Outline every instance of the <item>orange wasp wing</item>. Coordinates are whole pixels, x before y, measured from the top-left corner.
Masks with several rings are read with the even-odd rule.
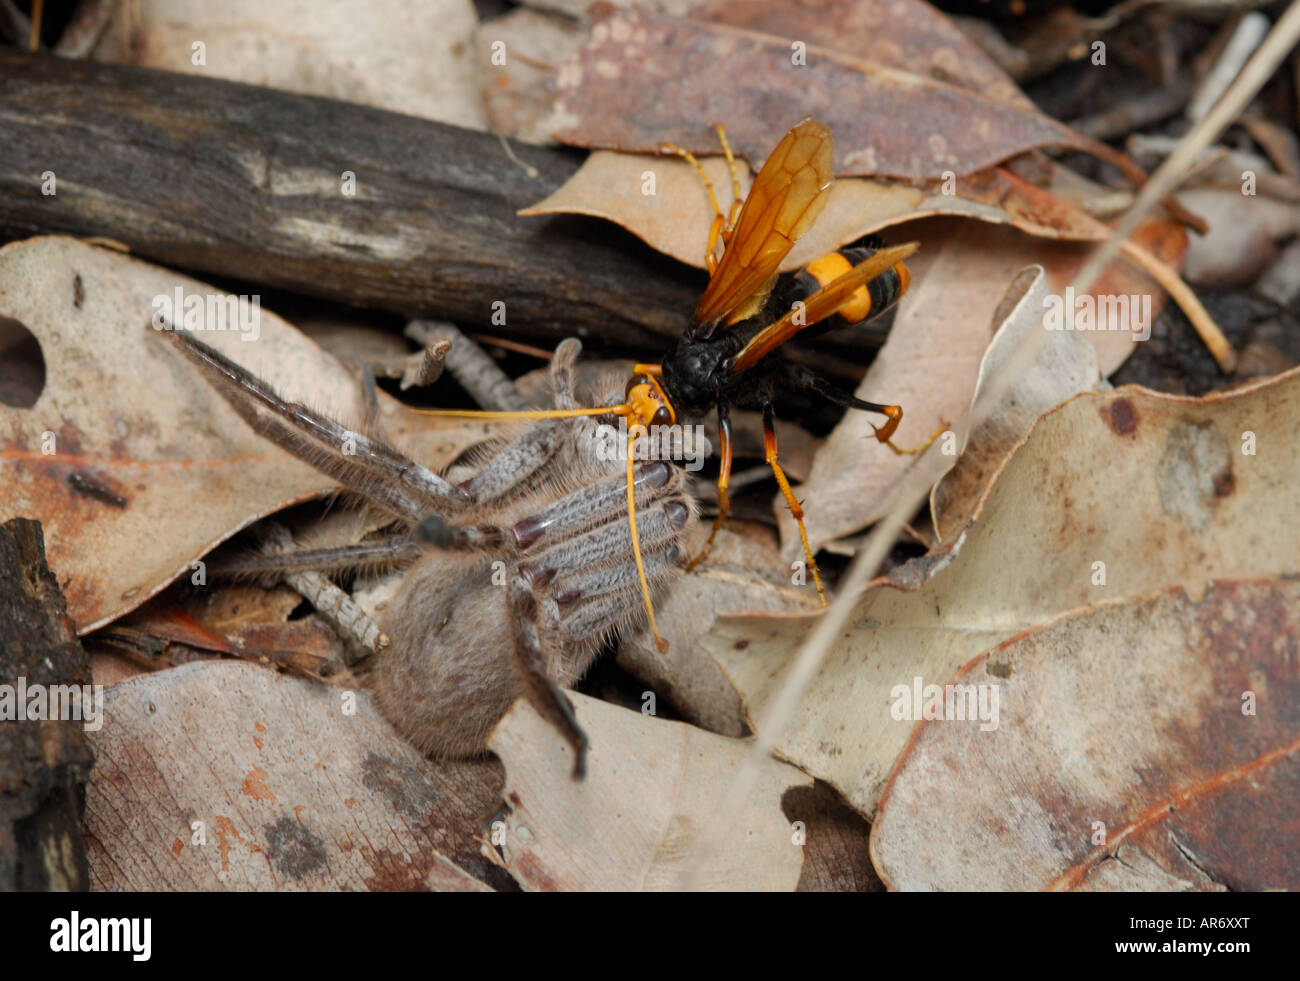
[[[695,310],[693,321],[703,329],[700,336],[709,337],[717,323],[734,311],[766,286],[795,242],[810,227],[824,207],[833,177],[833,140],[825,124],[807,118],[791,129],[780,141],[759,172],[743,204],[721,260]]]
[[[741,372],[751,367],[767,354],[792,338],[800,331],[814,325],[834,313],[858,288],[874,279],[915,252],[919,247],[919,242],[912,242],[880,250],[808,297],[801,306],[796,306],[777,321],[761,330],[732,358],[732,372]]]

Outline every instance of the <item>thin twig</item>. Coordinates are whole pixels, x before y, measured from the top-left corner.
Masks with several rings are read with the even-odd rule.
[[[509,377],[472,341],[450,323],[417,320],[409,323],[404,332],[407,337],[427,346],[446,341],[451,343],[451,350],[445,355],[445,366],[457,381],[483,409],[494,411],[519,411],[530,407]]]

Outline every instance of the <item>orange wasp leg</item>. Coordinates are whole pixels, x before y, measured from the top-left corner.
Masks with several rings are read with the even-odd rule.
[[[804,513],[800,504],[794,495],[787,478],[779,463],[772,405],[768,404],[763,409],[764,444],[767,462],[771,468],[793,517],[797,523],[809,569],[813,576],[822,604],[826,605],[827,597],[819,574],[819,570],[810,548],[803,520]]]
[[[715,215],[709,234],[705,254],[706,268],[711,278],[718,267],[718,259],[715,252],[718,241],[727,225],[727,220],[723,214],[717,201],[712,183],[698,160],[693,153],[673,143],[661,143],[658,148],[659,153],[676,155],[684,159],[694,167],[705,186],[710,203]]]
[[[947,423],[941,419],[939,427],[921,444],[913,448],[907,449],[902,448],[893,443],[891,438],[901,421],[903,412],[901,406],[893,405],[888,406],[866,403],[870,410],[884,414],[890,420],[883,426],[875,428],[875,437],[890,448],[896,455],[916,455],[928,449],[947,428]]]
[[[707,540],[699,554],[687,564],[687,571],[691,570],[705,560],[711,550],[717,533],[724,523],[729,513],[730,501],[728,490],[730,473],[732,468],[733,446],[729,417],[724,406],[719,406],[718,418],[721,444],[719,477],[717,482],[718,500],[718,512]]]
[[[735,221],[743,201],[741,192],[738,172],[733,152],[722,123],[716,123],[715,128],[727,162],[732,186],[733,200],[725,225],[721,233],[724,245],[728,245],[735,226]]]

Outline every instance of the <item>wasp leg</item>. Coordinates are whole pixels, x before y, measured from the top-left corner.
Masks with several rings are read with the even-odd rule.
[[[810,548],[803,520],[804,511],[793,493],[786,476],[779,463],[774,424],[775,418],[771,402],[763,404],[764,443],[767,462],[771,468],[793,517],[797,523],[809,569],[813,576],[816,587],[823,605],[827,602],[826,594],[820,578],[818,567]]]
[[[711,550],[716,536],[728,516],[730,505],[730,499],[728,490],[732,466],[733,448],[729,415],[729,410],[725,404],[718,404],[718,417],[720,440],[720,470],[717,484],[718,498],[718,512],[707,540],[699,554],[688,563],[687,570],[693,569],[705,559]]]
[[[715,128],[727,162],[732,186],[733,200],[726,222],[721,234],[724,245],[729,244],[737,215],[743,202],[740,186],[738,171],[733,152],[722,123],[717,123]]]
[[[717,201],[713,185],[697,158],[689,151],[675,144],[669,143],[661,143],[658,149],[661,154],[671,154],[681,157],[693,166],[705,186],[710,203],[715,215],[708,237],[705,253],[705,264],[710,277],[715,274],[718,264],[716,247],[725,229],[729,229],[728,220],[723,214]],[[737,206],[733,203],[733,217]]]
[[[908,449],[901,448],[891,441],[902,419],[903,413],[901,406],[880,404],[859,399],[841,392],[832,385],[802,366],[786,363],[783,372],[795,388],[816,393],[837,405],[882,414],[888,419],[884,425],[875,428],[875,438],[899,455],[916,455],[927,449],[947,428],[948,424],[941,420],[939,427],[919,446]]]

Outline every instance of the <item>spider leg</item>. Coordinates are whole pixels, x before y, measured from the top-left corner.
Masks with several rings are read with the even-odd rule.
[[[571,427],[582,420],[564,419],[543,419],[531,426],[490,460],[463,488],[476,502],[495,501],[522,485],[553,457],[573,431]],[[562,409],[578,408],[573,392],[573,368],[581,349],[581,343],[576,338],[568,338],[557,346],[550,369],[556,407]]]
[[[561,409],[575,409],[579,407],[573,392],[573,371],[575,363],[582,349],[581,342],[575,338],[567,338],[560,343],[555,350],[550,369],[554,394],[555,407]]]
[[[569,576],[555,579],[550,587],[561,613],[560,628],[566,637],[577,640],[600,633],[609,623],[623,620],[640,612],[642,605],[639,574],[635,562],[628,558],[597,569],[579,571]],[[658,541],[644,550],[643,556],[647,577],[653,589],[679,572],[682,550],[675,537]]]
[[[554,541],[563,541],[606,521],[626,506],[626,477],[619,475],[597,483],[579,493],[566,496],[533,515],[516,522],[511,530],[516,544],[522,550],[528,550],[540,542],[543,547]],[[648,504],[651,495],[676,492],[683,484],[684,478],[680,470],[665,463],[652,461],[637,465],[633,474],[638,503]]]
[[[551,584],[556,577],[564,578],[576,571],[600,577],[603,566],[629,556],[631,543],[629,528],[624,520],[602,524],[582,534],[561,540],[537,554],[529,554],[518,568],[537,582]],[[681,498],[669,497],[640,510],[638,530],[642,548],[647,549],[675,540],[690,517],[690,508]]]
[[[584,777],[588,739],[578,722],[571,703],[555,679],[562,654],[557,645],[558,635],[554,629],[544,630],[541,625],[542,613],[533,582],[527,575],[517,575],[511,581],[509,598],[515,626],[517,662],[534,706],[569,742],[575,753],[573,776],[576,780]]]
[[[255,576],[311,571],[328,572],[346,569],[381,570],[414,558],[421,553],[420,543],[411,536],[396,535],[355,544],[240,555],[213,564],[211,570],[214,574],[234,577]]]
[[[185,332],[170,330],[165,333],[187,359],[196,365],[216,390],[252,429],[313,467],[338,479],[346,488],[366,496],[396,515],[417,520],[436,508],[469,500],[465,493],[380,440],[350,430],[300,404],[285,401],[260,379],[223,355]]]
[[[471,499],[477,502],[487,502],[499,499],[522,485],[538,470],[552,458],[568,435],[569,419],[542,419],[530,426],[519,436],[499,452],[467,483],[461,486]]]

